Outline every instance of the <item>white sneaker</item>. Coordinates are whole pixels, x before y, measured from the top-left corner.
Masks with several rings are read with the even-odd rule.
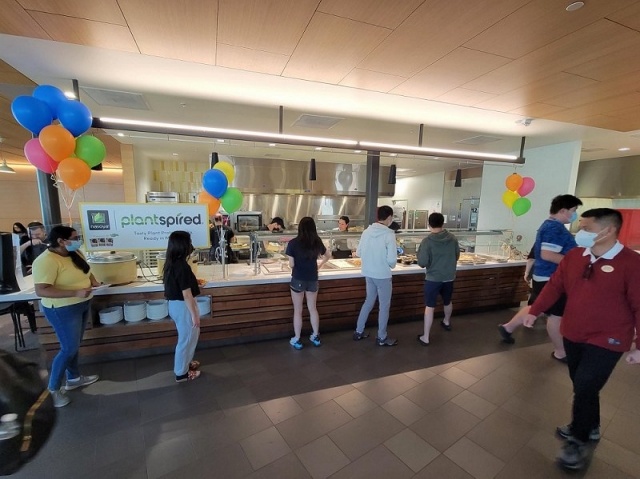
[[[53,400],[53,404],[55,408],[60,408],[65,406],[69,404],[70,402],[70,398],[64,394],[64,390],[59,390],[57,391],[49,391],[51,395]]]
[[[99,379],[99,375],[90,375],[88,376],[81,376],[75,379],[71,380],[67,380],[64,390],[69,391],[85,386],[95,383]]]

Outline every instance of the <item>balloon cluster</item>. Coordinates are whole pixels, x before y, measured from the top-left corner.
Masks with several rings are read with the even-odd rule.
[[[523,177],[516,173],[514,173],[506,179],[505,184],[508,190],[503,193],[502,198],[503,203],[509,208],[511,209],[516,216],[521,216],[527,213],[531,207],[531,201],[526,196],[530,194],[535,187],[535,181],[529,177]]]
[[[58,179],[70,189],[75,190],[85,185],[91,179],[91,168],[101,163],[106,155],[106,146],[95,136],[80,136],[92,126],[92,115],[88,108],[81,102],[67,99],[62,91],[52,85],[41,85],[35,89],[32,96],[20,96],[14,99],[11,105],[12,114],[18,123],[36,136],[25,144],[24,153],[29,162],[38,169],[49,174],[57,174]]]
[[[198,197],[198,203],[208,204],[209,215],[214,215],[219,209],[221,205],[227,213],[233,213],[241,208],[243,201],[243,196],[239,189],[227,186],[235,179],[234,165],[222,161],[215,164],[214,167],[206,172],[203,177],[203,187],[205,191],[201,192]]]

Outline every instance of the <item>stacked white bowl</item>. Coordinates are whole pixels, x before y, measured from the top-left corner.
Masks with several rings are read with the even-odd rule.
[[[200,316],[208,315],[211,311],[211,296],[207,295],[205,296],[200,296],[196,297],[196,300]]]
[[[145,301],[127,301],[124,306],[124,317],[127,322],[137,322],[142,320],[146,318],[147,314]]]
[[[158,320],[166,318],[168,315],[168,301],[164,299],[157,300],[152,300],[147,302],[147,308],[146,310],[148,320]]]
[[[99,311],[99,315],[100,323],[104,325],[108,325],[115,324],[123,320],[123,308],[120,306],[114,306],[103,309]]]

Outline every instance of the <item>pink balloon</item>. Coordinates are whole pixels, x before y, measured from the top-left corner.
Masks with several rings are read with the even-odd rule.
[[[522,197],[528,196],[527,195],[532,192],[535,187],[535,182],[533,178],[529,177],[524,177],[523,180],[522,185],[518,188],[517,193]]]
[[[59,164],[45,152],[40,143],[38,138],[34,138],[26,142],[24,149],[24,153],[29,162],[38,169],[46,173],[51,174],[57,170]]]

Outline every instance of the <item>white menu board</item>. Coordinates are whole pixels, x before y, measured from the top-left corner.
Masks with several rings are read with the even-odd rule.
[[[174,231],[180,230],[190,232],[194,248],[210,248],[208,206],[203,204],[162,203],[156,204],[104,203],[79,203],[84,244],[87,251],[140,250],[161,250],[167,248],[169,235]]]

